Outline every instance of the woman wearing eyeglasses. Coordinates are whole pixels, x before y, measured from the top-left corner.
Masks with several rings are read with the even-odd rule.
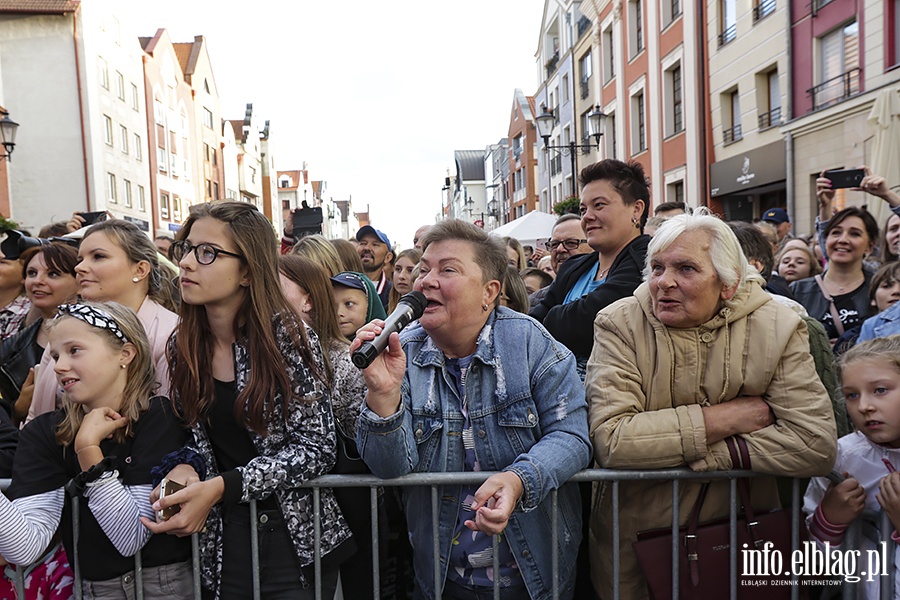
[[[582,189],[581,202],[581,224],[587,243],[594,252],[581,256],[568,257],[557,269],[557,276],[541,302],[531,310],[530,315],[543,323],[550,333],[575,353],[579,375],[584,380],[586,363],[593,346],[593,321],[599,311],[619,299],[630,296],[641,282],[649,237],[641,233],[646,220],[649,201],[649,188],[642,166],[637,162],[627,163],[611,159],[605,159],[582,170],[579,178]],[[578,239],[550,240],[558,246],[550,247],[551,257],[575,251],[582,241]]]
[[[135,311],[145,328],[151,348],[152,359],[156,368],[156,395],[167,395],[169,386],[165,345],[176,324],[173,278],[175,274],[160,263],[155,245],[136,225],[125,220],[110,219],[91,226],[84,235],[78,250],[78,262],[74,268],[81,298],[95,302],[117,302]],[[54,373],[54,362],[46,349],[36,372],[33,398],[27,421],[41,414],[54,411],[61,406],[62,394]]]
[[[251,203],[225,202],[193,206],[170,252],[181,268],[181,318],[169,346],[171,399],[191,430],[192,438],[187,447],[166,457],[158,472],[188,487],[159,499],[158,489],[151,496],[156,511],[180,504],[181,512],[162,522],[141,521],[155,533],[189,534],[200,532],[201,573],[204,598],[243,599],[252,596],[251,523],[249,500],[257,500],[257,534],[262,598],[273,599],[315,598],[314,559],[316,533],[320,534],[322,599],[334,596],[340,562],[352,553],[350,532],[330,489],[321,490],[321,531],[315,532],[312,490],[297,487],[331,470],[336,458],[336,433],[330,403],[331,375],[324,362],[318,338],[293,311],[279,284],[277,242],[269,222]]]

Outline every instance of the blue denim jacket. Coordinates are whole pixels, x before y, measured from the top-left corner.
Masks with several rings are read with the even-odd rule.
[[[575,560],[581,536],[580,500],[575,483],[564,484],[572,475],[588,465],[591,457],[584,387],[576,373],[573,353],[557,342],[535,319],[502,307],[494,310],[478,337],[476,352],[466,380],[469,414],[475,434],[476,455],[484,471],[514,471],[524,482],[524,493],[504,533],[533,600],[541,600],[552,596],[552,512],[548,497],[550,490],[559,489],[559,589],[564,597],[571,594]],[[455,472],[464,470],[464,453],[461,432],[465,423],[455,385],[445,366],[445,357],[418,324],[400,334],[408,366],[402,385],[402,410],[384,419],[364,406],[360,416],[357,438],[361,455],[374,474],[389,479],[413,472]],[[415,577],[428,599],[434,596],[433,539],[430,488],[406,488],[404,501],[414,552]],[[445,578],[458,508],[460,486],[440,487],[439,541],[441,574]]]
[[[887,309],[863,322],[859,335],[856,342],[858,344],[875,338],[886,337],[900,333],[900,301]]]

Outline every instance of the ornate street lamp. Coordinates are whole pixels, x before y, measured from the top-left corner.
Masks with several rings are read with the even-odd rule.
[[[17,129],[19,124],[10,119],[8,112],[0,111],[1,118],[0,119],[0,141],[7,154],[0,154],[0,159],[4,158],[9,161],[15,145],[15,140]]]
[[[548,112],[545,108],[543,113],[535,118],[539,137],[543,138],[545,151],[549,154],[549,150],[554,150],[562,156],[569,156],[571,160],[572,176],[572,195],[576,196],[576,188],[577,166],[576,158],[578,150],[591,150],[594,146],[590,144],[576,144],[572,139],[568,145],[558,146],[553,146],[548,143],[556,122],[556,117],[552,112]],[[596,146],[599,150],[600,139],[603,134],[603,126],[607,115],[603,113],[599,106],[595,106],[593,110],[587,115],[589,135],[594,137]]]

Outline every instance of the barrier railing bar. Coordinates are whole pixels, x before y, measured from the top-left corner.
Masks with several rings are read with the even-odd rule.
[[[737,513],[738,509],[737,494],[737,479],[731,479],[729,490],[730,503],[729,516],[729,565],[730,572],[729,585],[729,594],[730,600],[737,600]]]
[[[441,600],[442,585],[440,567],[439,513],[438,511],[439,503],[438,489],[437,485],[431,485],[433,543],[434,595],[437,600]]]
[[[78,546],[80,531],[79,522],[80,524],[80,506],[77,497],[73,497],[72,502],[73,543],[73,551],[74,557],[70,558],[72,568],[74,575],[74,590],[76,600],[83,600],[83,595],[80,565],[80,559]]]
[[[202,595],[201,588],[200,562],[199,541],[199,533],[195,533],[191,535],[192,557],[192,572],[193,580],[194,600],[201,600]]]
[[[134,581],[135,585],[135,594],[136,600],[143,600],[144,595],[143,590],[142,556],[142,550],[138,550],[134,555],[135,569]]]
[[[314,586],[316,600],[322,600],[322,585],[321,550],[321,489],[313,489],[314,530]]]
[[[251,499],[249,508],[250,510],[250,531],[252,578],[252,588],[254,600],[261,600],[260,579],[259,552],[258,545],[258,518],[257,503],[255,499]]]
[[[551,525],[552,539],[551,543],[552,553],[552,562],[551,566],[552,572],[552,596],[554,600],[559,599],[559,561],[558,552],[559,544],[558,521],[559,517],[558,496],[558,491],[554,489],[551,493],[551,509],[552,521]]]
[[[613,600],[620,600],[620,533],[619,510],[619,485],[618,481],[613,481],[611,490],[612,496],[613,526],[612,524],[613,544],[613,571],[614,575],[613,582]]]
[[[370,486],[370,508],[371,530],[372,563],[373,569],[373,596],[374,600],[380,600],[380,577],[379,548],[378,498],[378,488],[374,486]]]
[[[676,479],[672,481],[672,580],[673,600],[679,600],[680,585],[679,552],[681,549],[679,547],[680,534],[679,527],[680,503],[679,492],[679,481]]]
[[[493,554],[492,559],[493,577],[494,579],[492,588],[493,590],[493,600],[500,600],[501,596],[500,579],[499,543],[500,535],[492,535],[492,550]]]

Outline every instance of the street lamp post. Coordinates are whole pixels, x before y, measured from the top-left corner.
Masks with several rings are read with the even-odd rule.
[[[7,154],[0,154],[0,159],[5,159],[9,161],[15,145],[15,140],[17,129],[19,124],[10,119],[7,111],[0,110],[0,115],[3,115],[0,119],[0,141]]]
[[[569,156],[571,160],[572,176],[572,195],[576,196],[576,184],[577,168],[576,155],[578,150],[589,150],[594,147],[590,144],[576,144],[574,140],[570,141],[568,145],[556,146],[549,145],[549,138],[553,131],[556,120],[555,115],[545,109],[543,113],[536,118],[538,134],[543,138],[545,151],[549,154],[549,150],[554,150],[562,156]],[[593,110],[587,115],[589,134],[594,137],[597,148],[599,149],[600,138],[603,134],[603,125],[607,115],[603,113],[599,106],[595,106]]]

